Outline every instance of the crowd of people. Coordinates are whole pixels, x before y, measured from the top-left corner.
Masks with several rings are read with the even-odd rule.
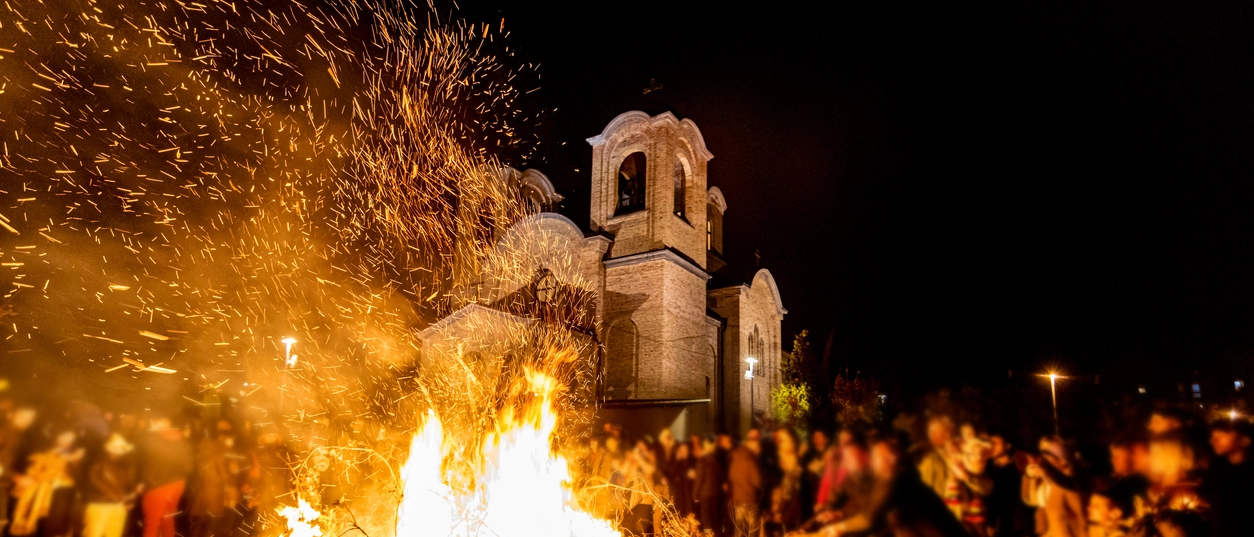
[[[1222,536],[1253,535],[1242,509],[1254,505],[1254,463],[1249,461],[1253,433],[1247,420],[1235,415],[1207,423],[1187,413],[1158,409],[1136,433],[1112,440],[1099,458],[1084,457],[1070,440],[1051,435],[1020,445],[1018,437],[938,414],[926,417],[918,427],[880,428],[867,425],[799,432],[789,427],[753,428],[738,438],[726,433],[677,439],[670,429],[628,442],[617,427],[608,426],[593,438],[579,462],[585,479],[579,488],[583,506],[601,519],[618,521],[624,535],[676,534],[751,537],[919,536],[1020,537]],[[296,483],[287,446],[277,429],[215,417],[173,420],[160,414],[114,415],[86,405],[54,414],[0,398],[0,537],[249,537],[264,535],[264,513],[272,513]]]
[[[665,520],[677,520],[685,533],[740,537],[833,537],[841,535],[945,537],[1084,537],[1161,536],[1184,537],[1254,535],[1243,509],[1254,506],[1254,463],[1250,463],[1251,425],[1235,416],[1206,423],[1187,413],[1159,409],[1139,433],[1110,441],[1101,460],[1086,460],[1069,440],[1051,434],[1024,446],[1004,432],[982,430],[973,423],[956,424],[948,415],[930,415],[917,435],[901,430],[853,426],[836,431],[814,430],[802,437],[791,428],[750,429],[738,442],[727,433],[677,440],[669,429],[626,444],[618,428],[609,426],[592,442],[582,464],[590,479],[586,504],[600,516],[621,521],[623,535],[660,535]]]
[[[0,398],[0,532],[1,536],[76,537],[246,537],[253,535],[259,515],[290,489],[291,477],[286,450],[277,432],[244,424],[244,431],[229,419],[175,420],[155,412],[142,415],[112,415],[86,403],[50,416],[40,409]]]

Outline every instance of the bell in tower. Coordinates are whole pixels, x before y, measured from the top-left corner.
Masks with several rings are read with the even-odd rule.
[[[625,113],[612,120],[601,135],[588,140],[593,147],[591,225],[595,232],[614,237],[605,265],[604,310],[601,341],[606,342],[606,395],[608,399],[682,400],[706,397],[706,378],[714,374],[712,346],[717,334],[705,313],[706,285],[710,277],[706,270],[707,229],[706,220],[706,164],[711,157],[695,124],[666,113],[653,117],[639,111]]]
[[[706,163],[712,158],[696,125],[690,120],[680,120],[670,113],[651,116],[639,111],[625,113],[612,120],[601,134],[588,140],[593,147],[591,228],[614,236],[612,258],[665,249],[680,253],[704,270],[706,245]]]

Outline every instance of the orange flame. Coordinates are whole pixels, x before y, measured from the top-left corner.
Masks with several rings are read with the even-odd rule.
[[[285,506],[278,508],[278,513],[286,519],[287,533],[288,537],[321,537],[322,530],[315,522],[319,517],[319,512],[301,497],[297,507]]]
[[[540,536],[607,537],[618,535],[611,524],[578,510],[572,497],[571,480],[567,461],[552,449],[552,438],[559,420],[550,398],[559,385],[553,378],[537,373],[528,373],[528,380],[536,399],[516,413],[509,409],[504,413],[497,429],[484,437],[479,473],[469,491],[455,491],[448,485],[450,478],[442,462],[454,446],[446,445],[443,427],[437,416],[431,412],[413,440],[409,457],[402,471],[405,493],[398,512],[396,536],[403,537],[454,535],[508,537]]]
[[[472,453],[469,466],[447,463],[466,456],[464,439],[459,440],[455,431],[447,431],[436,413],[430,410],[412,440],[409,455],[400,471],[404,494],[398,507],[395,528],[395,537],[541,537],[619,537],[612,523],[580,510],[573,497],[568,461],[552,447],[559,417],[553,406],[553,396],[562,387],[549,375],[529,371],[526,376],[529,398],[503,411],[494,430],[484,434],[479,451]],[[286,537],[320,537],[323,533],[315,523],[319,514],[302,498],[298,507],[283,507],[278,511],[287,521]],[[468,467],[473,476],[460,476]]]

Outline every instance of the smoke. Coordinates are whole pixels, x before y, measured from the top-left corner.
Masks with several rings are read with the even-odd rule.
[[[483,207],[494,215],[491,226],[503,226],[522,217],[522,208],[501,185],[497,153],[526,154],[517,132],[530,120],[514,106],[520,92],[509,83],[517,76],[493,55],[501,29],[459,21],[441,22],[436,15],[366,2],[286,3],[280,9],[257,2],[137,2],[120,5],[80,1],[60,3],[15,2],[4,7],[0,111],[3,238],[6,374],[26,393],[69,387],[64,393],[88,393],[108,404],[153,408],[180,396],[199,401],[207,389],[238,397],[264,420],[277,421],[281,398],[283,414],[337,422],[342,430],[361,420],[391,427],[411,426],[415,330],[463,304],[451,291],[492,245],[471,240],[486,224],[472,217]],[[287,370],[282,339],[290,337],[297,366]]]

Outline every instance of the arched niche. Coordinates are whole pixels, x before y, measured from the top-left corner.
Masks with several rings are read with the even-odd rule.
[[[620,163],[617,176],[617,200],[615,216],[632,213],[644,210],[647,190],[647,159],[644,153],[637,151],[626,156]]]

